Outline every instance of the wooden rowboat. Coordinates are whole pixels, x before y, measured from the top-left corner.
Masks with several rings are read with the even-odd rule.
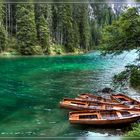
[[[92,95],[94,94],[84,93],[86,94],[82,94],[78,95],[78,97],[74,99],[80,100],[84,100],[85,102],[85,100],[90,101],[96,101],[103,102],[114,103],[112,104],[117,103],[119,103],[117,100],[112,98],[108,99],[104,98],[100,96]]]
[[[80,111],[70,112],[69,115],[69,119],[70,123],[75,124],[80,124],[97,125],[118,125],[131,123],[136,121],[140,119],[140,112],[134,111],[126,111],[110,110],[111,111],[107,110],[103,110],[99,111],[94,110],[90,111],[92,110],[89,110],[85,111]]]
[[[112,104],[97,102],[90,102],[80,101],[78,100],[65,98],[64,100],[60,102],[60,107],[63,108],[73,110],[94,110],[92,109],[96,110],[94,109],[99,110],[130,110],[134,109],[140,111],[140,109],[135,108],[131,108],[125,105],[119,104]]]
[[[117,94],[115,95],[114,93],[112,96],[111,94],[111,99],[113,99],[114,101],[114,99],[121,103],[125,104],[125,105],[139,107],[140,109],[140,102],[123,94]]]
[[[101,100],[89,99],[82,98],[80,97],[76,97],[75,100],[86,102],[94,102],[92,103],[96,102],[106,104],[111,104],[116,105],[114,104],[119,105],[123,103],[120,103],[120,102],[107,99],[103,100],[105,101]]]

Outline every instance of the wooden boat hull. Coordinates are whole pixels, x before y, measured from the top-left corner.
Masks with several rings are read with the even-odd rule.
[[[93,109],[100,110],[133,110],[135,109],[136,111],[140,111],[140,109],[138,108],[130,108],[127,106],[120,104],[113,104],[115,105],[111,104],[107,104],[95,102],[94,103],[92,102],[93,103],[81,101],[72,99],[65,99],[61,102],[60,103],[60,107],[65,109],[74,110],[95,110]]]
[[[124,105],[122,103],[115,101],[112,100],[111,102],[107,101],[102,101],[90,99],[86,99],[81,97],[77,97],[74,99],[78,101],[89,102],[93,103],[91,102],[95,103],[94,102],[105,104],[112,105]]]
[[[101,108],[100,106],[98,107],[95,106],[91,107],[81,107],[70,105],[61,105],[61,108],[75,111],[84,110],[134,110],[130,108],[124,108],[126,107],[122,108],[124,107],[120,108],[116,108],[118,107],[114,108],[116,107],[112,108]],[[140,111],[140,109],[135,109],[136,111]]]
[[[112,98],[108,99],[104,98],[100,96],[93,95],[93,94],[86,93],[84,94],[77,95],[79,96],[75,99],[82,100],[93,101],[106,102],[112,104],[110,103],[114,104],[112,103],[119,103],[117,104],[121,103],[119,102],[115,99]]]
[[[71,110],[83,110],[83,108],[75,106],[70,105],[66,105],[61,102],[60,103],[60,108]]]
[[[119,125],[132,123],[140,119],[140,112],[132,111],[107,111],[109,110],[99,111],[94,110],[92,111],[80,111],[70,112],[69,115],[69,122],[72,124],[78,124],[95,125]],[[104,119],[103,117],[103,113],[106,113],[108,115],[112,113],[116,113],[116,116],[110,117],[112,116],[106,116]],[[123,118],[120,113],[125,114]],[[89,119],[89,116],[93,116],[92,118],[90,117]],[[86,118],[84,117],[82,116],[86,116]],[[97,118],[95,117],[96,115],[97,117]],[[127,114],[130,113],[129,115]]]
[[[86,120],[88,121],[82,120],[73,120],[69,119],[70,123],[73,124],[79,124],[94,125],[119,125],[132,123],[140,119],[140,116],[136,116],[131,118],[130,118],[126,120],[126,119],[112,120],[106,120],[108,121],[104,120]]]
[[[118,101],[119,102],[123,104],[125,104],[129,106],[132,106],[140,108],[140,102],[123,94],[115,94],[117,95],[113,94],[111,96],[112,101],[113,99]]]

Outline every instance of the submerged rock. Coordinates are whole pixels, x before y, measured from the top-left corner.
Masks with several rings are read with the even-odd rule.
[[[105,88],[101,90],[101,92],[106,93],[110,93],[114,91],[113,89],[106,87]]]

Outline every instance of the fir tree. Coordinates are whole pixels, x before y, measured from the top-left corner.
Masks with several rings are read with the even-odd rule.
[[[80,36],[78,24],[76,21],[73,21],[73,38],[74,48],[79,49],[80,49]]]
[[[64,15],[63,10],[63,5],[61,4],[55,3],[55,0],[52,6],[52,34],[54,39],[54,43],[58,44],[63,45],[63,13]]]
[[[35,51],[37,44],[37,34],[35,22],[34,6],[35,5],[31,3],[27,4],[20,4],[22,3],[18,4],[17,3],[16,10],[17,8],[16,13],[17,30],[17,39],[19,46],[20,53],[24,55],[31,55],[36,53]]]
[[[90,35],[89,28],[90,30],[89,25],[89,21],[88,8],[88,4],[81,4],[80,8],[81,6],[79,21],[79,25],[80,39],[80,47],[85,50],[88,50],[89,48],[89,44],[90,40],[89,42]]]
[[[73,22],[72,11],[72,5],[70,4],[64,4],[63,7],[63,17],[62,15],[63,19],[63,32],[64,30],[63,37],[63,43],[66,48],[67,51],[69,52],[73,52],[74,50],[75,45],[74,38]]]
[[[47,22],[47,16],[46,12],[47,14],[46,7],[48,5],[40,4],[36,4],[35,8],[36,18],[37,33],[39,42],[42,47],[44,53],[49,53],[49,35],[50,37],[49,33],[49,30]]]
[[[3,11],[4,13],[3,8],[3,3],[0,3],[0,52],[4,51],[6,47],[7,41],[7,34],[3,24]]]

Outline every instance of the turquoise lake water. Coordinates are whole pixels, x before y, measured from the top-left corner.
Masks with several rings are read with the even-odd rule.
[[[68,123],[68,111],[59,108],[59,101],[66,97],[76,97],[78,94],[88,92],[95,94],[97,94],[96,91],[101,89],[107,86],[109,87],[112,81],[112,76],[117,73],[123,70],[125,65],[129,63],[133,63],[137,55],[133,52],[123,54],[116,57],[108,56],[105,57],[101,56],[99,52],[90,53],[82,55],[61,56],[47,57],[10,57],[12,58],[2,57],[0,59],[0,124],[0,137],[6,136],[7,137],[38,137],[36,136],[45,137],[79,137],[83,136],[87,137],[94,136],[117,136],[122,135],[123,128],[115,129],[81,126],[74,126]],[[140,94],[128,88],[128,94],[132,95],[139,96]]]

